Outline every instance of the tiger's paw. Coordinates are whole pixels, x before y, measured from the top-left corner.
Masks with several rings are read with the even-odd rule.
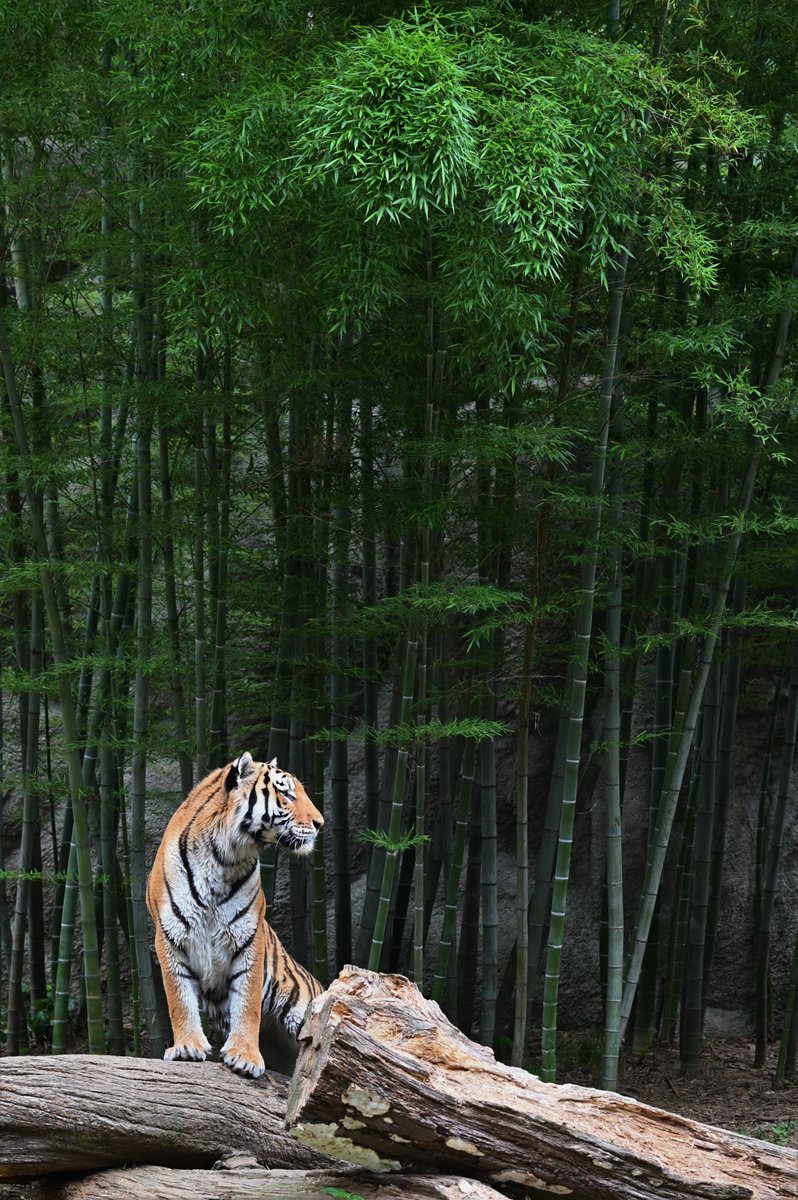
[[[187,1039],[168,1048],[164,1054],[164,1060],[171,1061],[179,1060],[196,1061],[205,1061],[212,1048],[210,1043],[201,1031],[198,1036]]]
[[[221,1057],[223,1062],[237,1072],[255,1078],[261,1077],[265,1070],[264,1060],[256,1047],[248,1047],[246,1043],[236,1041],[231,1035],[221,1049]]]

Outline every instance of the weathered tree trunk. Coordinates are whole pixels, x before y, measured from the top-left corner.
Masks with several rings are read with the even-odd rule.
[[[504,1200],[495,1190],[481,1182],[455,1177],[423,1177],[416,1175],[387,1180],[365,1177],[355,1170],[311,1171],[266,1170],[250,1159],[237,1155],[219,1164],[221,1169],[209,1171],[183,1170],[146,1166],[97,1172],[79,1179],[64,1181],[54,1178],[48,1181],[41,1193],[41,1200],[218,1200],[222,1196],[234,1196],[236,1200],[329,1200],[330,1188],[369,1200]]]
[[[267,1166],[309,1168],[329,1165],[315,1154],[296,1143],[283,1129],[288,1081],[268,1073],[261,1081],[242,1081],[220,1063],[199,1064],[87,1055],[24,1058],[4,1060],[0,1069],[0,1179],[67,1171],[94,1170],[124,1164],[143,1163],[202,1168],[235,1151],[246,1152]]]
[[[683,1118],[612,1093],[579,1087],[544,1084],[527,1072],[497,1064],[489,1050],[470,1041],[404,978],[348,968],[315,1003],[304,1030],[304,1042],[291,1087],[286,1124],[296,1138],[319,1151],[383,1171],[420,1167],[465,1174],[520,1194],[556,1193],[582,1200],[646,1200],[651,1197],[771,1200],[798,1195],[798,1154]]]
[[[798,1196],[798,1153],[729,1133],[606,1092],[543,1083],[519,1069],[500,1066],[490,1051],[468,1040],[404,978],[349,968],[313,1006],[293,1083],[285,1122],[301,1146],[284,1132],[286,1080],[273,1076],[244,1083],[220,1064],[168,1063],[90,1055],[6,1060],[0,1073],[0,1180],[34,1175],[52,1176],[38,1188],[42,1200],[177,1200],[234,1194],[242,1200],[321,1200],[331,1187],[367,1200],[496,1200],[490,1184],[513,1196],[559,1193],[575,1200],[773,1200]],[[361,1171],[394,1172],[384,1184],[334,1169],[322,1152],[354,1163]],[[441,1171],[462,1177],[435,1181],[414,1178],[412,1171]],[[233,1154],[229,1175],[201,1170]],[[101,1173],[82,1180],[57,1178],[57,1172],[99,1170]],[[252,1167],[252,1158],[271,1168],[298,1167],[288,1174]]]

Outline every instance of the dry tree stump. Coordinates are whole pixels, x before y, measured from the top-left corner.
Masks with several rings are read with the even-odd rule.
[[[86,1171],[130,1162],[188,1167],[210,1167],[230,1151],[241,1151],[270,1166],[308,1168],[328,1165],[319,1155],[301,1146],[284,1131],[288,1080],[276,1074],[245,1082],[220,1063],[187,1063],[89,1055],[6,1058],[0,1065],[0,1179],[70,1171]]]
[[[561,1195],[580,1200],[691,1200],[774,1200],[798,1196],[798,1153],[722,1131],[612,1093],[577,1086],[545,1084],[526,1072],[496,1063],[491,1051],[470,1041],[404,978],[347,967],[326,993],[316,999],[303,1029],[303,1044],[291,1087],[286,1125],[304,1145],[378,1171],[432,1169],[476,1177],[504,1191],[526,1196]]]

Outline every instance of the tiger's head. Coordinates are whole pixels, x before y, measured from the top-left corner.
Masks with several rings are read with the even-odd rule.
[[[312,803],[300,781],[294,776],[278,768],[276,758],[268,763],[255,762],[248,751],[229,764],[224,775],[224,785],[231,802],[228,829],[233,838],[251,839],[262,845],[276,842],[298,855],[308,854],[312,851],[318,832],[324,824],[323,816]]]

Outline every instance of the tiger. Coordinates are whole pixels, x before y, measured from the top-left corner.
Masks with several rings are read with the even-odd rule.
[[[277,766],[277,760],[257,763],[248,751],[200,781],[171,817],[155,857],[146,890],[146,904],[155,926],[155,948],[162,972],[174,1042],[165,1052],[164,1059],[204,1061],[212,1049],[202,1027],[201,1009],[213,1027],[227,1034],[219,1054],[223,1062],[237,1072],[257,1079],[266,1070],[259,1040],[276,1042],[278,1065],[288,1051],[291,1066],[298,1050],[297,1038],[309,1003],[323,990],[318,980],[288,954],[266,919],[266,906],[259,875],[259,851],[265,844],[276,843],[299,856],[311,853],[324,820],[297,778]]]

